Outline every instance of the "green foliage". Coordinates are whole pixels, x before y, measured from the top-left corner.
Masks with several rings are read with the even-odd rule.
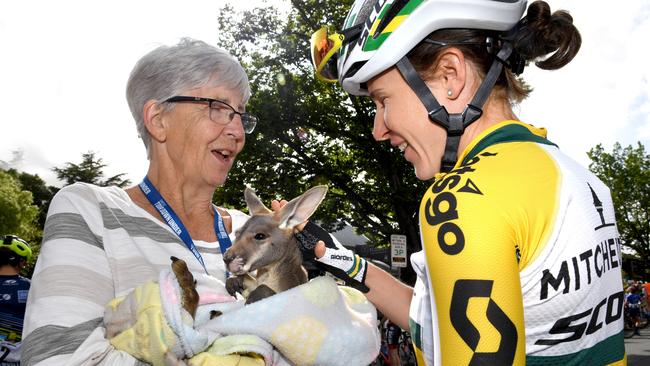
[[[38,207],[33,204],[33,197],[31,192],[23,190],[19,182],[12,176],[4,171],[0,170],[0,233],[5,234],[14,234],[27,239],[32,239],[36,231],[34,227],[38,216]]]
[[[0,235],[14,234],[29,242],[35,254],[30,262],[23,272],[23,275],[30,277],[37,254],[42,232],[38,223],[39,208],[33,204],[33,198],[32,193],[22,188],[20,182],[9,173],[0,169]]]
[[[30,277],[39,252],[43,228],[51,200],[59,189],[58,187],[48,186],[39,176],[11,169],[5,171],[0,168],[0,234],[15,234],[29,242],[32,248],[34,255],[22,273],[25,277]],[[103,168],[107,165],[91,151],[82,155],[82,160],[80,164],[68,163],[62,168],[53,168],[59,179],[69,184],[77,182],[85,182],[103,186],[115,185],[124,187],[130,184],[129,180],[123,179],[124,173],[113,176],[103,180]]]
[[[37,175],[30,174],[25,172],[20,172],[14,169],[9,169],[7,172],[20,182],[21,187],[25,190],[31,192],[33,197],[33,202],[39,209],[39,214],[38,221],[39,227],[43,227],[45,222],[46,217],[50,202],[54,195],[59,189],[59,188],[52,186],[47,186],[44,180]]]
[[[94,184],[100,186],[112,186],[125,187],[129,185],[131,181],[122,178],[126,173],[117,174],[102,181],[103,174],[103,170],[107,165],[103,163],[102,159],[95,156],[94,152],[82,153],[82,162],[78,164],[67,162],[63,168],[56,167],[52,169],[57,175],[58,179],[64,181],[68,185],[78,182],[82,182]]]
[[[333,229],[343,220],[355,227],[376,245],[384,245],[389,242],[389,234],[399,233],[406,234],[410,253],[420,248],[416,215],[425,184],[415,178],[411,165],[387,143],[377,143],[371,135],[375,109],[368,98],[349,97],[338,85],[321,83],[315,79],[310,62],[309,40],[311,33],[322,25],[331,25],[336,28],[341,24],[353,1],[313,0],[292,0],[289,14],[282,14],[275,8],[263,8],[236,14],[228,7],[224,8],[219,19],[221,45],[239,58],[248,72],[253,93],[248,108],[261,119],[254,134],[247,137],[246,145],[229,177],[228,183],[215,194],[217,202],[243,208],[243,186],[251,185],[266,203],[275,198],[293,198],[315,184],[327,184],[331,190],[313,218],[325,223],[326,228]]]
[[[630,146],[623,148],[619,143],[615,144],[611,153],[605,151],[600,144],[587,153],[592,162],[589,167],[610,189],[616,212],[617,225],[623,244],[632,249],[646,262],[646,268],[649,268],[650,260],[650,154],[646,153],[643,145],[639,142],[636,147]]]

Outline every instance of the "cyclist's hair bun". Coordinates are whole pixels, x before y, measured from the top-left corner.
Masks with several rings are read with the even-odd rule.
[[[545,70],[552,70],[561,68],[571,61],[580,49],[581,43],[581,35],[573,23],[573,19],[567,11],[561,10],[551,13],[550,6],[544,1],[535,1],[529,5],[526,15],[515,28],[513,36],[514,49],[527,61],[535,61],[536,66]],[[552,53],[554,54],[545,59],[537,61],[535,60]]]

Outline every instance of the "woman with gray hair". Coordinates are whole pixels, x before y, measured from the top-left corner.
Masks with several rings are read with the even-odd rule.
[[[248,217],[240,211],[219,208],[211,202],[216,188],[224,184],[235,159],[244,146],[245,135],[253,131],[258,120],[244,110],[250,94],[248,79],[240,63],[227,52],[197,40],[182,39],[177,45],[158,47],[140,59],[131,73],[127,87],[127,100],[147,152],[149,168],[141,184],[125,189],[78,183],[63,188],[53,199],[48,213],[40,255],[33,276],[24,329],[23,365],[53,364],[70,365],[95,364],[135,365],[141,362],[127,353],[114,349],[106,338],[103,322],[105,306],[113,299],[130,293],[145,282],[157,279],[160,271],[170,266],[170,257],[183,258],[192,272],[209,274],[224,281],[226,277],[222,254],[230,244],[232,234]]]

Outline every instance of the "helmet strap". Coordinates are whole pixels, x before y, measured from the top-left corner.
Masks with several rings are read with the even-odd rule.
[[[441,164],[441,172],[449,172],[455,165],[458,159],[458,150],[460,139],[466,127],[481,117],[483,112],[481,108],[487,99],[502,70],[503,64],[508,58],[512,52],[512,45],[508,42],[504,42],[489,70],[473,99],[466,107],[462,113],[455,113],[449,114],[444,106],[441,106],[435,98],[426,84],[418,74],[406,56],[399,60],[396,65],[400,73],[421,101],[427,110],[429,119],[445,129],[447,133],[447,137],[445,149]]]

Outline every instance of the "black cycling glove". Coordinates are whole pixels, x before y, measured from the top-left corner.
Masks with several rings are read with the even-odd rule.
[[[313,262],[317,267],[334,275],[342,280],[349,286],[366,293],[370,289],[364,284],[367,271],[367,264],[366,260],[362,258],[333,239],[330,234],[319,226],[309,221],[302,231],[295,234],[299,244],[304,260]],[[316,258],[314,251],[315,246],[319,240],[324,241],[326,248],[325,254],[320,258]]]

